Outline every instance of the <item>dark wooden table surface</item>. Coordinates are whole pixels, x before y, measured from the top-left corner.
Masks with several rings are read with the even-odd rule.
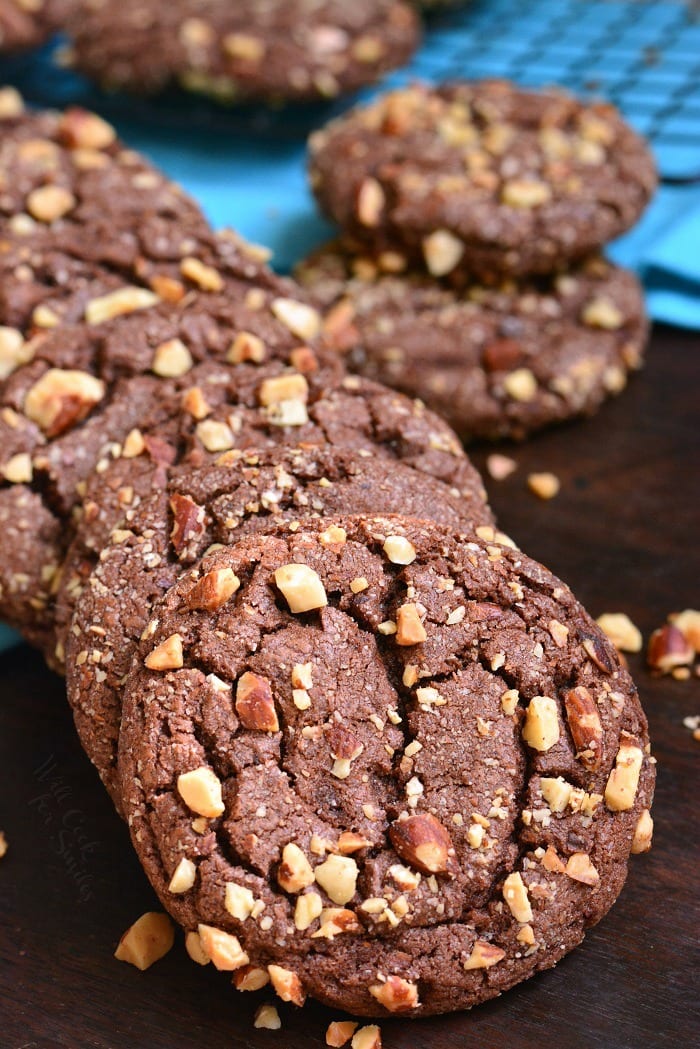
[[[179,941],[169,956],[143,974],[111,957],[121,932],[156,901],[130,849],[127,832],[112,810],[74,736],[60,681],[45,670],[38,656],[24,646],[0,657],[0,827],[7,835],[10,851],[0,863],[0,1049],[83,1049],[236,1049],[272,1046],[299,1049],[322,1047],[330,1012],[311,1004],[301,1011],[282,1005],[283,1028],[280,1032],[254,1031],[251,1018],[260,998],[233,992],[225,975],[191,964]],[[662,328],[654,333],[647,367],[626,393],[592,420],[548,433],[513,451],[520,468],[507,482],[488,484],[503,528],[569,583],[593,614],[624,609],[647,635],[673,610],[698,606],[700,581],[698,500],[700,387],[700,338]],[[502,1049],[651,1049],[700,1043],[696,988],[699,878],[698,828],[700,749],[682,719],[700,712],[700,682],[651,678],[639,656],[630,659],[648,713],[659,767],[653,852],[634,858],[627,886],[610,916],[558,967],[472,1013],[416,1022],[395,1021],[382,1024],[386,1049]],[[543,504],[526,490],[525,478],[531,470],[553,470],[562,480],[561,494]]]

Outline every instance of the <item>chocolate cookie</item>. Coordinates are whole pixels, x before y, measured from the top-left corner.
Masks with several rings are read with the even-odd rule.
[[[74,0],[0,0],[0,53],[12,53],[36,47],[43,43],[59,28],[63,25],[74,7]]]
[[[294,374],[297,385],[320,393],[328,376],[337,377],[340,367],[330,359],[325,368],[308,341],[320,324],[317,313],[302,302],[289,298],[290,283],[280,281],[258,264],[252,267],[254,281],[244,277],[251,264],[238,249],[226,256],[230,265],[226,296],[190,291],[179,304],[150,305],[157,300],[152,292],[129,286],[98,300],[101,318],[117,305],[132,312],[102,323],[60,327],[25,341],[17,329],[0,328],[0,523],[14,525],[6,536],[20,535],[23,552],[34,542],[32,558],[19,560],[12,542],[4,542],[0,554],[0,615],[37,644],[53,649],[52,595],[63,550],[70,537],[69,520],[92,470],[118,454],[130,430],[142,426],[150,433],[173,414],[173,396],[179,412],[184,391],[197,384],[197,362],[219,362],[208,395],[222,404],[239,383],[256,406],[256,416],[267,421],[278,410],[280,433],[286,432],[288,405],[272,407],[275,387],[261,395],[271,400],[264,406],[256,398],[264,379]],[[15,508],[34,506],[39,499],[46,514],[23,513],[18,520]],[[203,420],[209,408],[198,403],[193,409]],[[60,546],[44,541],[49,534],[60,536]],[[229,413],[240,397],[237,392],[229,403]],[[288,426],[295,426],[302,404]],[[255,376],[244,383],[243,374]]]
[[[638,218],[657,184],[653,159],[646,145],[609,104],[586,104],[558,91],[531,92],[499,80],[474,83],[458,82],[435,87],[417,85],[383,95],[374,102],[332,122],[310,138],[310,172],[312,188],[324,212],[350,234],[379,251],[390,249],[422,262],[434,277],[462,270],[483,280],[487,275],[545,273],[587,255],[631,226]]]
[[[249,533],[270,531],[281,524],[342,513],[402,512],[462,529],[485,528],[493,534],[491,511],[479,500],[467,501],[457,489],[389,457],[390,451],[381,445],[363,454],[345,448],[307,443],[297,448],[271,447],[264,450],[225,452],[218,463],[199,469],[155,465],[150,455],[115,462],[109,471],[93,479],[77,536],[65,560],[64,583],[58,597],[58,620],[67,622],[78,600],[68,640],[66,665],[68,692],[81,742],[120,809],[116,762],[121,709],[120,691],[153,604],[189,565],[214,544],[228,544]],[[95,569],[85,583],[88,569]]]
[[[495,286],[471,285],[456,291],[416,270],[398,274],[382,271],[382,260],[350,253],[339,242],[315,253],[297,269],[297,277],[326,313],[327,340],[343,354],[349,369],[422,399],[453,426],[463,439],[521,437],[542,427],[595,411],[605,398],[624,389],[629,372],[640,367],[648,331],[642,288],[633,274],[596,257],[553,277],[503,282]]]
[[[282,999],[301,1004],[307,994],[359,1015],[424,1015],[471,1006],[556,963],[611,906],[624,883],[629,853],[649,848],[654,774],[645,721],[633,683],[611,645],[563,583],[515,549],[408,518],[329,518],[291,534],[249,538],[211,553],[178,580],[154,610],[126,687],[119,757],[122,792],[134,845],[163,904],[187,930],[190,953],[233,974],[241,990],[271,983]]]
[[[244,0],[233,5],[227,0],[125,0],[117,5],[107,1],[92,5],[74,24],[72,57],[76,68],[111,88],[123,88],[142,93],[155,93],[174,83],[228,102],[244,99],[298,99],[329,98],[377,81],[385,72],[406,62],[419,42],[419,20],[410,6],[398,0],[355,0],[351,5],[339,0]]]

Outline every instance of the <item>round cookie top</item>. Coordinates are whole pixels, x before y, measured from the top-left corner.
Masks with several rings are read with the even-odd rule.
[[[312,188],[324,212],[347,232],[380,250],[393,249],[423,263],[434,277],[461,270],[482,279],[493,274],[521,275],[544,272],[593,252],[635,223],[657,185],[653,159],[645,143],[609,104],[581,102],[558,91],[528,92],[504,81],[454,82],[435,87],[418,85],[392,92],[334,121],[310,138],[310,173]]]
[[[351,5],[339,0],[244,0],[233,5],[226,0],[177,0],[166,5],[157,0],[126,0],[120,4],[106,3],[94,5],[73,27],[74,66],[112,88],[118,87],[149,94],[175,83],[229,102],[239,99],[328,99],[376,81],[383,73],[406,62],[419,42],[419,20],[409,5],[398,0],[355,0]]]
[[[542,427],[593,412],[606,397],[620,392],[626,385],[628,373],[640,367],[648,330],[642,289],[635,275],[595,256],[554,276],[452,288],[416,270],[394,273],[392,254],[372,258],[338,242],[316,252],[297,268],[296,276],[325,313],[324,328],[328,342],[338,348],[351,370],[420,398],[453,426],[463,439],[521,437]]]
[[[493,535],[493,519],[486,504],[476,499],[469,501],[456,489],[387,455],[386,447],[358,451],[326,444],[315,446],[308,442],[296,448],[277,447],[224,453],[219,461],[203,468],[169,466],[147,454],[120,461],[91,479],[76,537],[67,554],[57,601],[58,634],[66,639],[66,671],[68,694],[81,742],[120,809],[116,762],[121,710],[120,690],[153,605],[180,574],[214,544],[230,544],[246,534],[284,528],[295,530],[303,519],[353,513],[399,512]]]
[[[307,994],[360,1015],[403,1013],[413,1016],[468,1007],[557,962],[611,906],[624,881],[629,853],[648,847],[654,774],[645,721],[633,683],[607,640],[559,579],[515,549],[409,518],[329,518],[291,534],[249,537],[211,553],[184,574],[155,608],[125,690],[119,762],[123,796],[135,848],[165,906],[188,931],[189,951],[231,972],[242,990],[270,981],[280,997],[301,1004]]]

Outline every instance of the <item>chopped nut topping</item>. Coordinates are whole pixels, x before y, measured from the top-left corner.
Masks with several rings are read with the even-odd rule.
[[[562,777],[552,778],[546,777],[541,779],[540,784],[540,789],[543,797],[549,807],[553,812],[560,813],[564,811],[569,803],[572,791],[572,785],[568,783]]]
[[[342,1049],[349,1041],[358,1027],[358,1023],[353,1021],[333,1021],[328,1026],[325,1037],[326,1045],[334,1049]]]
[[[188,956],[196,963],[203,966],[210,963],[210,958],[203,949],[199,933],[195,931],[187,931],[185,938],[185,946]]]
[[[316,881],[334,903],[343,906],[351,900],[355,892],[357,879],[359,872],[355,859],[332,854],[324,863],[316,867],[315,872]]]
[[[542,865],[548,872],[564,873],[566,868],[553,847],[549,844],[542,858]]]
[[[687,609],[679,613],[672,614],[669,618],[671,624],[677,628],[682,633],[689,645],[693,648],[696,653],[700,653],[700,612],[692,609]]]
[[[33,477],[33,467],[31,456],[27,453],[17,453],[11,457],[0,469],[0,471],[5,480],[13,484],[27,484],[31,482]]]
[[[276,710],[270,682],[266,677],[250,672],[245,672],[237,682],[235,705],[236,712],[244,728],[255,731],[272,732],[279,732],[279,722]]]
[[[106,389],[104,382],[83,371],[51,368],[45,372],[27,392],[24,403],[24,412],[29,419],[37,424],[50,439],[56,437],[85,418],[93,408],[104,398]]]
[[[196,426],[196,435],[206,450],[211,453],[222,452],[232,449],[235,445],[235,437],[230,427],[224,422],[211,419],[205,419]]]
[[[609,330],[616,330],[622,327],[625,321],[625,316],[615,304],[605,297],[596,297],[586,304],[582,311],[581,316],[583,323],[591,327]]]
[[[503,380],[503,387],[507,395],[519,402],[528,402],[533,400],[537,392],[538,386],[537,381],[532,371],[526,368],[518,368],[506,375]]]
[[[224,282],[219,272],[214,268],[203,263],[195,257],[186,257],[181,261],[180,270],[183,276],[199,287],[202,291],[214,293],[224,291]]]
[[[84,314],[86,322],[91,325],[97,325],[113,319],[119,316],[152,307],[160,301],[158,296],[153,292],[147,289],[135,286],[127,286],[91,300],[86,305]]]
[[[234,972],[233,982],[236,989],[242,992],[253,992],[261,989],[270,983],[269,975],[266,969],[249,964],[238,969]]]
[[[223,814],[225,808],[222,798],[222,784],[214,772],[206,766],[202,766],[196,769],[178,776],[177,783],[178,792],[189,809],[199,815],[209,818],[215,818]]]
[[[397,608],[396,633],[396,643],[401,646],[411,646],[425,642],[427,638],[427,634],[421,621],[418,609],[415,603],[407,603]]]
[[[278,1011],[274,1005],[268,1003],[259,1006],[255,1013],[254,1022],[254,1027],[259,1029],[280,1030],[282,1025]]]
[[[0,326],[0,380],[5,379],[20,366],[30,361],[35,353],[31,341],[26,343],[20,331],[12,327]]]
[[[505,957],[505,951],[493,944],[486,941],[476,940],[469,958],[464,963],[464,970],[468,970],[488,968],[496,964]]]
[[[114,955],[118,960],[130,963],[142,971],[147,969],[166,954],[172,948],[174,941],[174,927],[167,915],[157,912],[146,912],[122,936]]]
[[[551,619],[548,624],[548,629],[557,647],[562,648],[566,647],[569,635],[569,631],[567,627],[556,619]]]
[[[501,697],[501,706],[504,713],[509,716],[513,715],[517,708],[519,700],[519,692],[515,689],[511,689],[506,691],[505,691]]]
[[[70,149],[104,150],[114,143],[116,136],[115,129],[106,121],[96,114],[87,111],[77,107],[73,107],[65,111],[60,120],[60,137]]]
[[[631,850],[632,854],[640,854],[649,851],[652,843],[653,829],[654,824],[649,809],[644,809],[641,813],[637,822],[632,843]]]
[[[242,950],[239,940],[235,936],[215,927],[199,923],[198,930],[203,950],[217,969],[221,971],[234,971],[248,964],[250,960],[247,954]]]
[[[429,874],[447,872],[450,856],[454,855],[454,848],[449,833],[436,817],[429,813],[422,813],[394,821],[389,828],[389,836],[392,844],[399,857],[412,867]]]
[[[301,931],[307,930],[316,919],[321,915],[323,908],[323,903],[320,895],[315,892],[309,892],[298,897],[295,907],[294,918],[295,928]]]
[[[635,653],[641,650],[643,641],[641,633],[625,613],[605,613],[598,617],[597,621],[598,625],[619,651]]]
[[[409,565],[416,559],[416,551],[413,545],[404,537],[396,535],[389,535],[384,543],[383,548],[390,562],[400,565]]]
[[[216,611],[226,603],[240,587],[240,580],[230,568],[223,568],[210,571],[194,584],[187,594],[184,600],[186,607],[192,610],[199,610]]]
[[[643,751],[637,746],[624,743],[620,746],[617,756],[615,768],[610,773],[605,790],[604,796],[607,807],[612,811],[625,811],[633,808],[639,781],[643,759]]]
[[[377,1025],[368,1025],[359,1029],[352,1038],[351,1049],[382,1049],[382,1045],[380,1029]]]
[[[527,889],[520,873],[515,871],[506,878],[503,887],[503,893],[504,899],[515,919],[520,922],[531,922],[533,916]]]
[[[69,212],[76,205],[76,199],[70,191],[58,185],[49,184],[34,190],[27,196],[26,209],[33,218],[41,222],[49,224],[61,218]]]
[[[493,453],[487,457],[487,469],[491,477],[495,480],[500,481],[504,480],[514,472],[517,468],[517,462],[513,459],[507,456],[497,453]]]
[[[249,361],[255,363],[262,363],[266,357],[266,348],[263,340],[250,332],[242,331],[237,334],[228,352],[226,359],[228,363],[237,364]]]
[[[298,401],[305,404],[308,398],[309,389],[307,380],[303,375],[296,373],[291,373],[264,380],[260,387],[258,394],[259,400],[263,406],[268,407],[290,401]]]
[[[423,253],[429,273],[435,277],[445,276],[455,268],[464,254],[465,248],[464,243],[447,230],[438,230],[423,239],[422,246]]]
[[[532,179],[523,178],[510,180],[503,185],[501,196],[503,203],[511,207],[522,209],[530,209],[546,203],[551,199],[551,189],[546,183]]]
[[[269,964],[268,971],[273,988],[279,997],[286,1002],[291,1002],[298,1006],[303,1006],[306,996],[301,981],[296,973],[277,965]]]
[[[564,702],[570,731],[577,753],[577,757],[586,768],[592,771],[599,768],[602,758],[603,731],[597,706],[590,692],[583,685],[567,692],[564,697]]]
[[[385,203],[385,196],[381,185],[376,179],[369,177],[364,179],[360,187],[357,200],[357,216],[362,225],[371,228],[378,226]]]
[[[225,895],[224,904],[226,911],[239,921],[244,921],[248,919],[252,913],[255,907],[255,898],[251,890],[246,887],[233,882],[228,882],[225,886]]]
[[[122,457],[126,459],[136,458],[143,453],[146,447],[145,441],[143,435],[139,429],[132,429],[127,435],[122,446]]]
[[[544,752],[556,744],[560,736],[557,706],[556,702],[550,697],[534,696],[527,708],[522,733],[523,738],[528,745],[537,751]]]
[[[4,857],[7,853],[8,849],[8,845],[6,837],[4,833],[0,831],[0,859]]]
[[[321,579],[315,571],[306,565],[302,564],[291,563],[280,567],[274,573],[275,583],[285,598],[292,613],[297,614],[325,607],[328,602],[326,592]]]
[[[192,860],[183,857],[178,864],[172,876],[168,886],[169,891],[174,894],[180,894],[189,891],[194,884],[196,877],[196,867]]]
[[[163,671],[182,668],[183,664],[183,653],[182,638],[180,634],[176,633],[171,635],[160,644],[154,648],[144,661],[147,668],[152,670]]]
[[[307,858],[301,848],[294,843],[287,843],[282,852],[282,857],[277,876],[278,882],[283,890],[289,893],[297,893],[310,886],[315,880],[314,872]]]
[[[385,981],[369,986],[368,991],[384,1008],[393,1013],[399,1013],[408,1012],[419,1007],[418,990],[417,985],[395,975],[389,975]]]
[[[566,866],[566,873],[571,879],[592,887],[598,884],[601,879],[597,870],[586,853],[579,852],[571,855],[568,860]]]
[[[263,59],[266,49],[265,40],[247,33],[232,32],[225,35],[222,42],[224,50],[231,58],[257,64]]]
[[[307,341],[314,339],[321,331],[321,318],[317,310],[308,305],[292,299],[281,297],[273,300],[271,308],[274,315],[292,334]]]
[[[542,472],[538,473],[531,473],[528,477],[528,486],[530,490],[542,500],[549,500],[555,497],[559,493],[560,487],[560,482],[558,478],[555,474],[548,472]]]
[[[693,663],[695,653],[693,648],[677,625],[668,624],[653,632],[649,640],[647,651],[647,662],[650,668],[664,674],[672,672],[675,668],[688,666]]]
[[[155,351],[152,363],[152,371],[157,375],[164,378],[177,378],[186,374],[193,366],[193,359],[188,349],[180,339],[174,338],[158,346]]]

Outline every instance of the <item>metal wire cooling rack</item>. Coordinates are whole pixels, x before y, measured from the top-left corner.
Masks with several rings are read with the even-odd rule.
[[[506,77],[525,85],[561,84],[582,95],[606,97],[616,103],[633,125],[653,142],[662,177],[669,182],[700,179],[700,0],[473,0],[463,6],[434,13],[429,20],[424,44],[410,65],[387,79],[386,87],[413,78],[428,79]],[[120,125],[137,122],[159,129],[251,134],[279,143],[301,142],[311,130],[348,105],[348,98],[332,104],[290,107],[281,114],[259,107],[226,109],[175,90],[157,99],[134,100],[122,95],[103,95],[85,80],[58,68],[53,61],[56,48],[48,47],[34,56],[0,60],[0,80],[16,83],[30,101],[40,104],[64,105],[72,101],[97,108]]]

